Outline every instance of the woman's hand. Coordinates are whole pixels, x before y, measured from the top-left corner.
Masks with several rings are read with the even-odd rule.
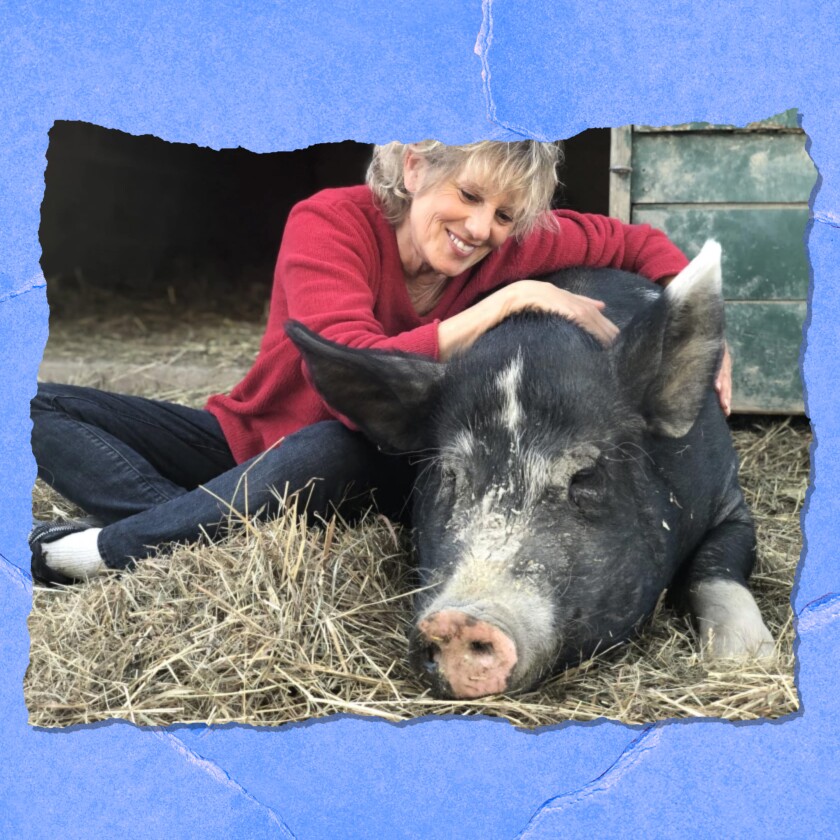
[[[440,323],[438,328],[439,356],[444,362],[455,353],[465,350],[481,335],[515,312],[532,309],[553,313],[566,318],[592,334],[604,345],[611,343],[618,334],[618,328],[601,313],[605,305],[600,301],[563,290],[546,281],[520,280],[502,288],[460,313]]]
[[[615,324],[601,314],[605,306],[604,302],[561,289],[548,282],[533,280],[523,280],[514,283],[502,290],[508,292],[507,310],[504,317],[515,312],[530,309],[535,309],[560,315],[590,333],[604,345],[608,346],[616,337],[619,331]]]
[[[729,416],[731,412],[732,378],[732,359],[726,342],[724,342],[724,350],[719,369],[715,381],[715,391],[717,392],[719,401],[725,415]]]

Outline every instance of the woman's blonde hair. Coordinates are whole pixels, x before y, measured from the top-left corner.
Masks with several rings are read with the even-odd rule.
[[[558,143],[546,143],[528,140],[511,142],[484,141],[458,146],[448,146],[434,139],[411,144],[395,142],[375,147],[366,180],[390,223],[396,226],[405,218],[412,200],[403,180],[403,166],[406,154],[409,149],[424,160],[426,169],[421,192],[465,171],[482,183],[490,184],[500,192],[510,192],[523,197],[517,206],[512,233],[521,239],[538,226],[552,228],[556,226],[554,218],[548,213],[558,181],[557,170],[563,159],[562,145]]]

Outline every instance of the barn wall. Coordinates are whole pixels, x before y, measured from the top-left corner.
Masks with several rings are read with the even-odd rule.
[[[50,133],[41,226],[42,266],[47,279],[80,274],[86,284],[152,293],[197,274],[211,274],[214,283],[235,285],[243,269],[254,275],[264,274],[267,285],[286,218],[294,203],[324,187],[358,183],[363,177],[371,147],[355,143],[324,144],[297,151],[257,155],[242,149],[213,150],[192,145],[169,143],[152,136],[135,136],[85,123],[57,121]]]

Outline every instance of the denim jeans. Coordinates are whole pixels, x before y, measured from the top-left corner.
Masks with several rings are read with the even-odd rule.
[[[71,385],[41,384],[30,408],[33,423],[32,444],[40,478],[72,502],[105,523],[98,540],[99,553],[110,568],[124,568],[132,561],[157,553],[164,544],[175,541],[193,541],[205,530],[212,537],[220,534],[241,515],[266,517],[280,512],[284,493],[299,491],[310,524],[336,510],[350,521],[375,502],[380,511],[392,518],[405,521],[414,472],[406,457],[382,454],[371,442],[336,421],[320,422],[287,437],[281,444],[237,466],[215,417],[205,410]]]

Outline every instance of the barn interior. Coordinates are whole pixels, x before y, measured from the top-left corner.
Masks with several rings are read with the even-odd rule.
[[[216,151],[187,144],[170,143],[153,136],[136,136],[86,123],[58,121],[50,132],[40,237],[51,312],[51,335],[41,372],[41,379],[115,387],[135,394],[153,389],[192,398],[229,388],[241,376],[256,351],[270,293],[274,262],[288,213],[295,203],[321,189],[362,183],[372,146],[355,142],[329,143],[289,152],[256,154],[241,148]],[[608,213],[609,129],[593,129],[566,142],[566,164],[554,203],[584,212]]]
[[[85,123],[58,121],[50,132],[40,235],[50,311],[50,334],[39,375],[42,380],[76,383],[201,405],[209,394],[227,390],[238,381],[256,355],[266,316],[275,258],[288,212],[295,203],[322,188],[362,182],[371,147],[353,142],[324,144],[289,152],[255,154],[244,149],[215,150],[128,134]],[[349,637],[339,636],[335,669],[316,681],[313,674],[327,659],[321,647],[310,662],[282,661],[282,667],[306,688],[266,693],[259,684],[268,667],[234,637],[231,650],[248,653],[248,664],[228,665],[211,692],[207,668],[216,668],[214,651],[198,665],[185,662],[159,677],[152,664],[139,672],[132,652],[139,646],[162,651],[175,632],[170,611],[160,622],[158,640],[148,605],[135,626],[112,626],[113,603],[155,603],[168,612],[173,602],[158,580],[177,574],[171,566],[151,566],[148,574],[72,593],[36,589],[30,628],[33,648],[26,688],[31,723],[53,727],[119,716],[147,724],[208,720],[269,724],[344,711],[403,719],[431,712],[496,714],[523,726],[541,725],[568,718],[591,719],[604,715],[629,722],[709,715],[741,720],[788,714],[799,704],[793,681],[793,631],[788,600],[801,547],[799,516],[807,491],[810,432],[804,418],[746,416],[732,422],[742,462],[742,481],[759,529],[760,566],[755,581],[760,604],[779,643],[779,655],[773,666],[711,673],[699,661],[689,627],[662,608],[651,632],[607,668],[584,669],[560,678],[537,697],[462,706],[433,706],[394,664],[403,643],[400,606],[387,650],[370,653],[382,635],[367,637],[361,624],[352,629],[352,647],[360,653],[348,666]],[[595,128],[565,141],[566,163],[555,205],[586,212],[609,213],[610,130]],[[126,644],[124,682],[116,683],[110,670],[95,677],[101,689],[92,690],[90,662],[100,654],[63,639],[61,629],[84,616],[111,636],[90,638],[99,653]],[[77,513],[42,485],[35,492],[35,510],[41,519]],[[208,592],[218,590],[209,580],[220,572],[212,552],[188,551],[179,562],[199,562]],[[247,578],[226,614],[234,618],[255,607]],[[211,611],[196,608],[214,627],[226,625],[218,602]],[[396,598],[389,575],[381,575],[380,601]],[[183,624],[184,649],[206,631]],[[257,556],[251,532],[248,547],[230,549],[218,562],[228,564],[233,550]],[[361,566],[360,578],[379,580],[376,569]],[[318,627],[323,620],[300,615],[301,626]],[[379,531],[374,544],[390,544],[390,531]],[[328,557],[328,547],[318,544],[312,557]]]

